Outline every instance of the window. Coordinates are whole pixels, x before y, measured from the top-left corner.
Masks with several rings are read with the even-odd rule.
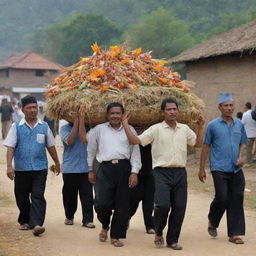
[[[36,70],[35,73],[36,76],[40,77],[44,76],[45,71],[43,70]]]

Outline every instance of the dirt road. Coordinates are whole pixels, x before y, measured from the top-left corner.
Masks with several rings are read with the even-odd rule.
[[[124,248],[115,248],[108,242],[104,243],[98,242],[98,234],[100,230],[100,225],[95,218],[96,229],[92,230],[81,227],[81,211],[79,207],[76,217],[74,226],[66,226],[63,224],[64,218],[61,193],[62,181],[62,176],[56,177],[49,173],[48,177],[46,193],[47,205],[47,212],[45,224],[46,230],[42,237],[33,237],[30,231],[19,231],[17,222],[16,222],[18,211],[14,201],[13,190],[13,182],[7,179],[5,172],[6,168],[5,164],[5,150],[1,145],[0,152],[0,224],[0,256],[76,256],[93,255],[98,256],[105,255],[122,256],[139,255],[156,256],[160,255],[199,256],[214,256],[218,255],[227,256],[248,256],[255,255],[256,247],[256,211],[246,210],[247,232],[244,245],[235,245],[227,241],[226,230],[226,222],[224,218],[218,231],[219,235],[217,239],[213,239],[209,237],[206,230],[207,224],[207,214],[211,198],[207,195],[193,191],[189,191],[188,205],[185,219],[180,239],[180,242],[185,249],[182,251],[175,251],[165,248],[158,249],[153,246],[153,236],[145,233],[141,211],[140,209],[131,221]],[[59,152],[61,152],[61,146],[59,146]]]

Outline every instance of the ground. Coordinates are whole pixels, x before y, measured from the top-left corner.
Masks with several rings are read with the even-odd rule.
[[[214,256],[218,255],[227,256],[247,256],[254,255],[256,250],[256,207],[255,200],[256,168],[245,169],[245,174],[247,182],[245,195],[246,197],[246,224],[247,228],[244,245],[235,245],[227,241],[226,230],[226,221],[224,217],[218,231],[218,238],[214,239],[209,237],[207,233],[207,215],[212,196],[212,183],[210,175],[208,174],[206,184],[201,184],[197,178],[198,160],[191,156],[188,164],[189,194],[187,211],[180,238],[180,242],[184,248],[183,251],[176,251],[166,248],[155,248],[153,244],[153,236],[145,233],[141,211],[140,208],[131,221],[124,248],[114,248],[108,241],[104,243],[98,241],[98,234],[100,230],[100,225],[95,216],[96,229],[89,229],[81,227],[81,211],[80,206],[77,212],[74,226],[65,226],[61,192],[62,184],[62,176],[57,177],[49,172],[46,191],[47,211],[45,224],[46,232],[40,237],[34,237],[30,231],[19,231],[17,221],[18,210],[15,204],[13,193],[13,182],[6,177],[6,171],[5,150],[1,145],[0,152],[0,252],[0,256],[71,256],[93,255],[97,256],[104,255],[122,256],[139,255],[155,256],[167,254],[183,256]],[[62,148],[58,137],[58,152],[61,157]]]

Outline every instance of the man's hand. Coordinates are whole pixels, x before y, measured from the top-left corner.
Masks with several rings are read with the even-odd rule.
[[[8,167],[7,170],[7,175],[9,179],[13,180],[15,177],[15,173],[13,168],[12,167]]]
[[[58,176],[60,173],[60,163],[56,163],[58,164],[55,164],[55,169],[56,167],[55,172],[56,176]]]
[[[88,176],[88,180],[91,184],[95,185],[93,184],[96,184],[96,173],[93,171],[89,171]]]
[[[129,112],[125,112],[122,117],[122,123],[124,124],[128,124],[128,122],[130,118],[130,113]]]
[[[244,167],[242,166],[246,163],[245,162],[243,158],[239,158],[236,163],[237,166],[242,167]]]
[[[131,173],[131,175],[129,177],[129,188],[132,188],[136,186],[138,182],[138,178],[136,173]]]
[[[206,179],[206,173],[204,169],[200,169],[199,173],[198,174],[199,180],[204,183]]]

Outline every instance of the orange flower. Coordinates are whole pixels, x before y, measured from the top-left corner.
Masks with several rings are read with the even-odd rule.
[[[91,47],[93,51],[97,54],[100,54],[101,52],[100,47],[96,44],[98,43],[94,43]]]
[[[153,66],[152,68],[157,71],[160,71],[162,68],[162,66],[158,64],[158,65]]]
[[[113,52],[118,55],[119,54],[121,53],[121,48],[119,46],[115,45],[116,46],[110,46],[111,53],[112,52]]]
[[[92,79],[103,76],[106,72],[106,71],[102,69],[98,69],[94,71],[93,71],[90,76],[91,80]]]
[[[168,79],[164,78],[158,78],[159,81],[163,84],[167,84],[168,83]]]
[[[130,59],[126,58],[121,61],[122,64],[126,64],[131,65],[132,63]]]
[[[62,79],[62,83],[66,83],[69,79],[69,76],[67,76]]]
[[[105,86],[101,87],[99,91],[103,93],[104,92],[110,88],[110,86],[108,85],[103,85]]]
[[[187,93],[191,90],[189,88],[185,87],[184,86],[183,90],[186,94]]]
[[[139,48],[135,49],[133,52],[132,50],[132,55],[135,56],[137,56],[141,53],[142,49],[143,48]]]

